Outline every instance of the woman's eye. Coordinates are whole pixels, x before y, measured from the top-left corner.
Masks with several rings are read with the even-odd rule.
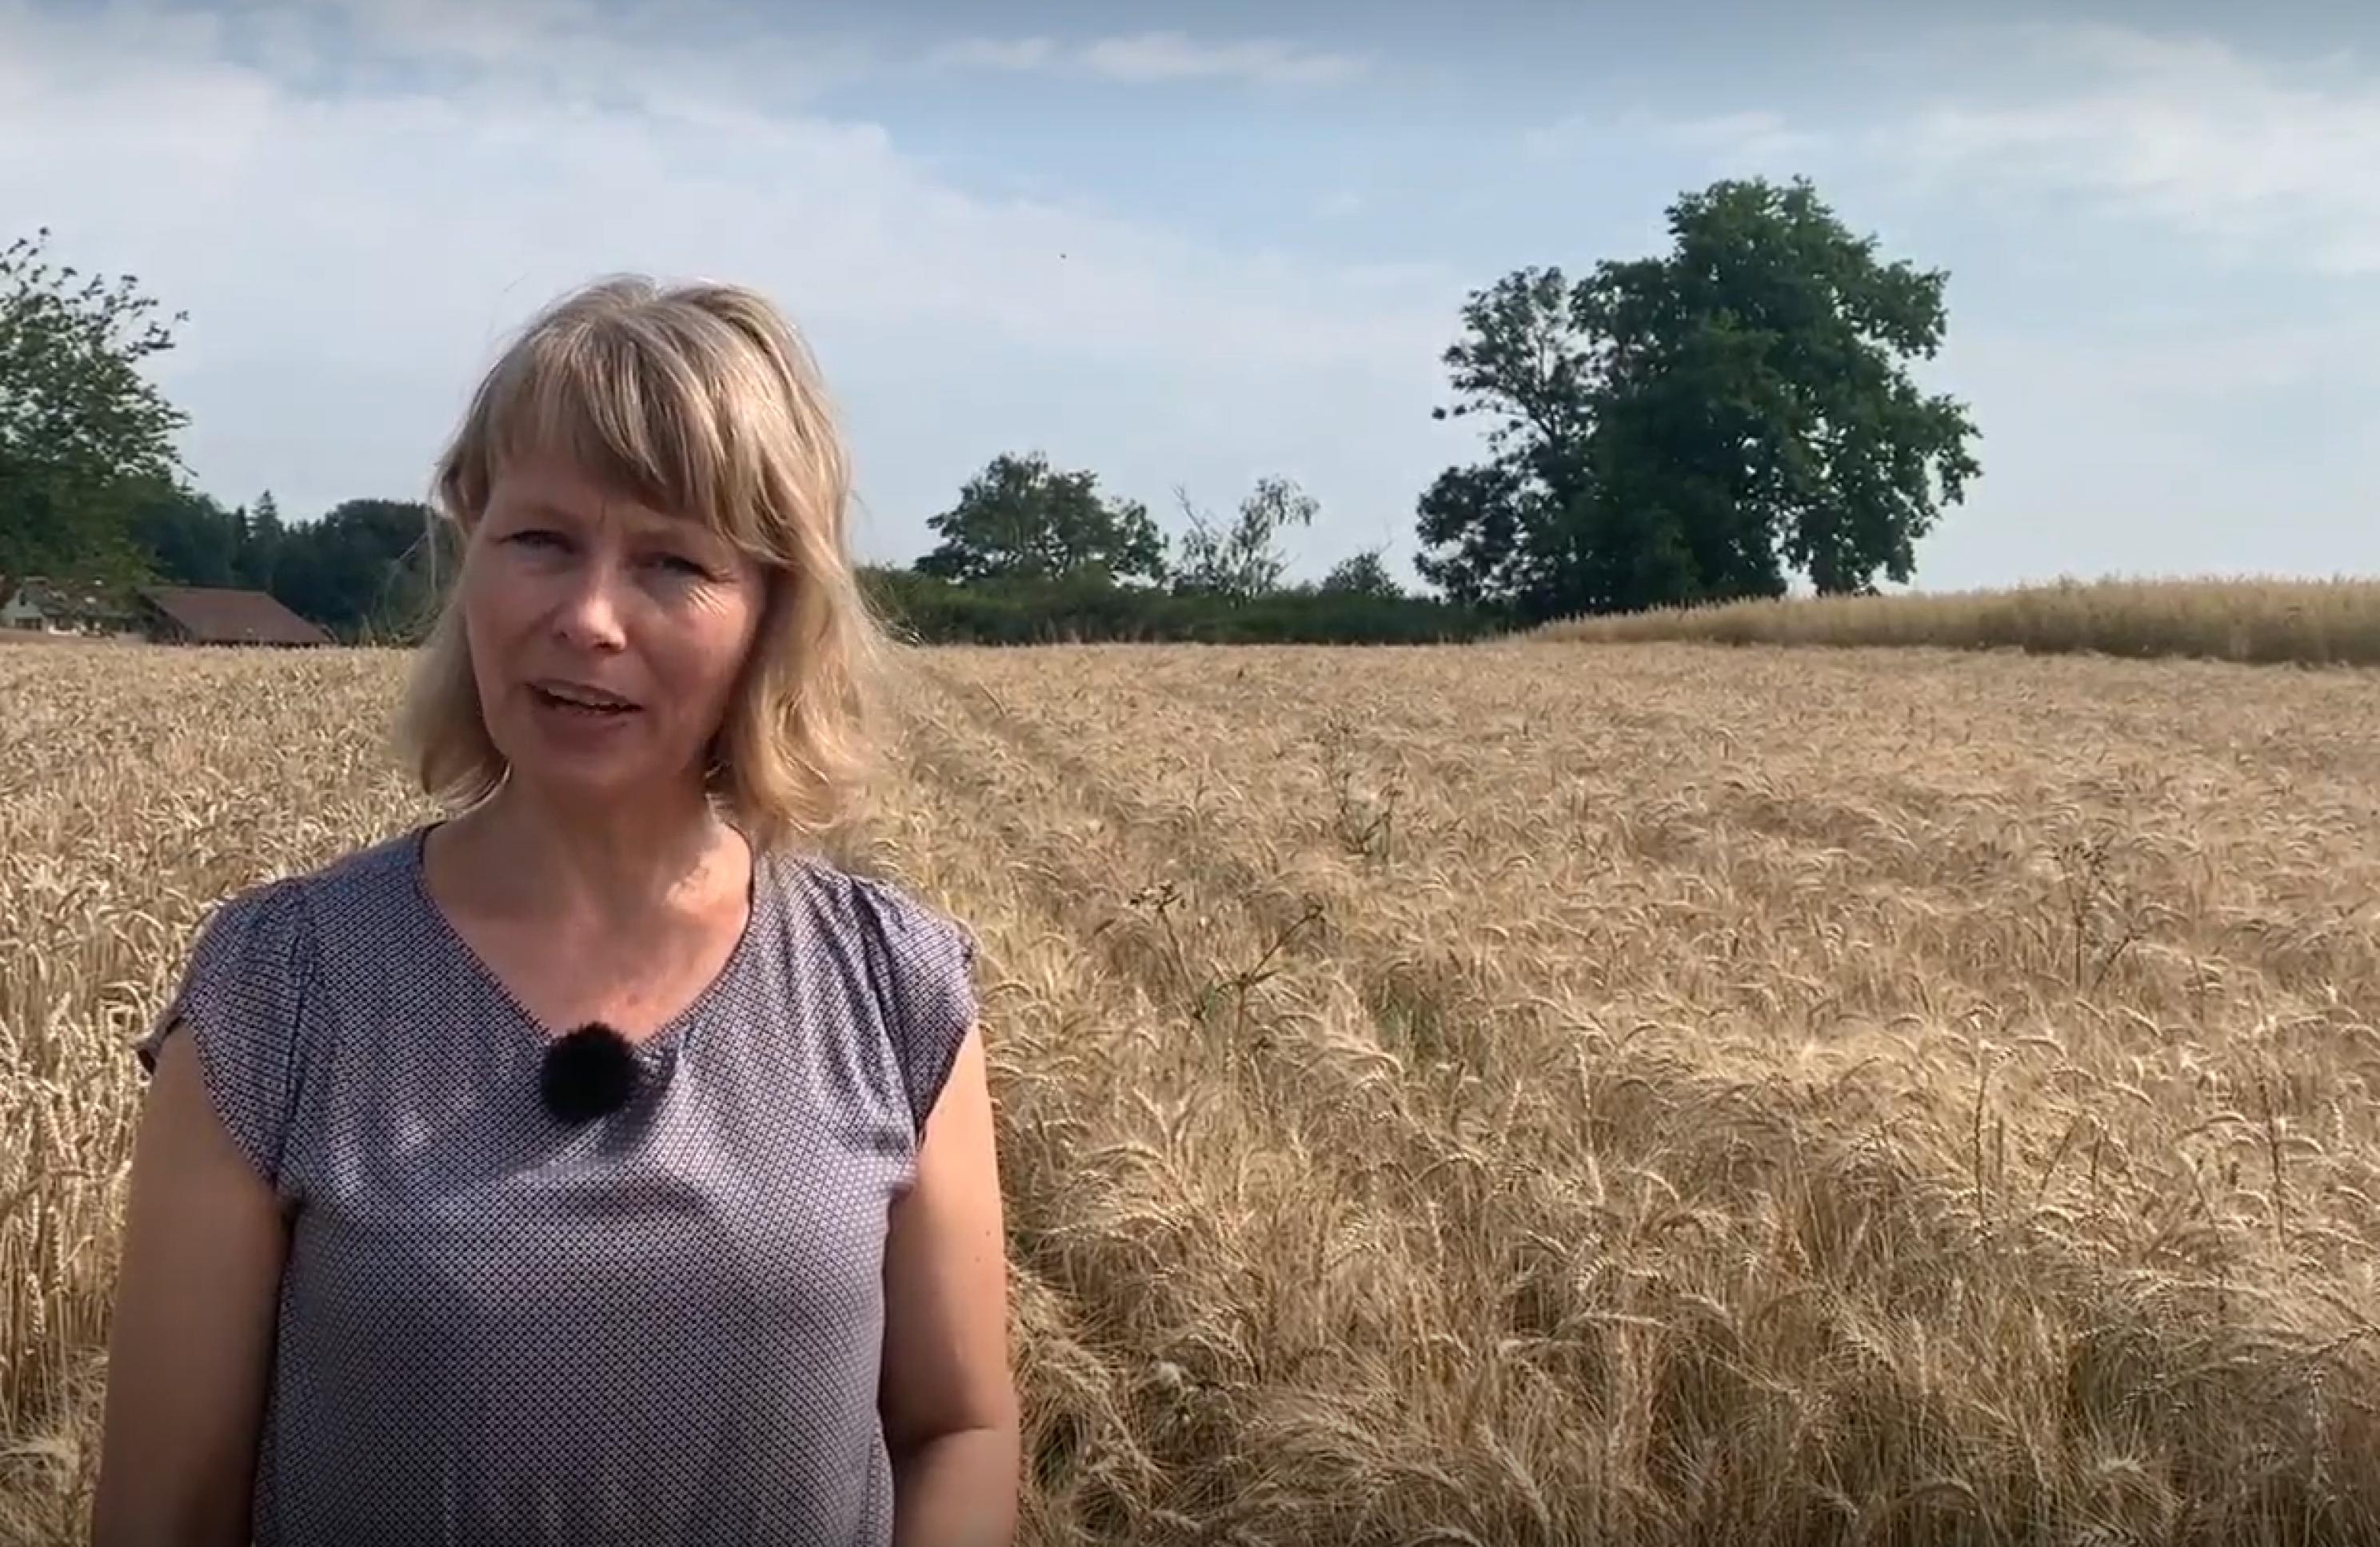
[[[559,534],[549,529],[522,529],[509,536],[506,541],[520,545],[536,547],[544,546],[562,546],[564,541]]]
[[[675,554],[662,554],[656,557],[655,562],[677,574],[693,579],[707,579],[710,577],[709,569],[690,559]]]

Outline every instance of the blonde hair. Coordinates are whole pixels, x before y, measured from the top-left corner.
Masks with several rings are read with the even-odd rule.
[[[761,563],[768,593],[754,641],[711,748],[709,791],[758,848],[832,839],[859,817],[876,763],[885,636],[862,591],[848,550],[849,469],[815,366],[789,321],[764,297],[740,285],[703,283],[666,288],[640,275],[603,280],[563,297],[533,320],[484,377],[435,471],[437,515],[467,544],[506,458],[549,449],[650,506],[700,520]],[[400,755],[427,794],[468,804],[494,792],[508,771],[483,719],[455,587],[450,586],[418,658],[395,731]]]

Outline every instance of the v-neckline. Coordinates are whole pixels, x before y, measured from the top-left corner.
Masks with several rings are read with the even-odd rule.
[[[532,1048],[541,1052],[571,1029],[551,1027],[528,1009],[516,992],[468,939],[430,890],[426,872],[426,848],[430,833],[447,820],[443,818],[419,824],[403,848],[409,891],[434,932],[468,972],[505,1010],[514,1030],[526,1035]],[[723,963],[687,1004],[647,1035],[629,1044],[638,1059],[648,1062],[674,1049],[693,1024],[732,988],[762,936],[765,913],[776,888],[769,881],[767,852],[754,845],[747,881],[747,904],[744,928]]]

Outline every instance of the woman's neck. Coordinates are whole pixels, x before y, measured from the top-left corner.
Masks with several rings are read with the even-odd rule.
[[[741,838],[697,791],[685,799],[586,809],[548,801],[509,780],[498,792],[455,821],[472,853],[475,890],[499,912],[589,917],[608,923],[633,924],[657,914],[701,909],[731,886],[740,894],[748,878],[748,853]]]

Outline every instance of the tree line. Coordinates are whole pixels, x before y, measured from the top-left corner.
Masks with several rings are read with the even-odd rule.
[[[911,565],[868,568],[869,591],[907,631],[928,639],[1178,638],[1390,641],[1453,638],[1562,617],[1783,595],[1796,574],[1820,594],[1858,593],[1913,578],[1916,545],[1979,473],[1965,406],[1918,388],[1910,368],[1941,347],[1947,274],[1880,257],[1875,238],[1853,236],[1805,181],[1722,180],[1668,209],[1669,251],[1568,274],[1555,267],[1523,267],[1465,298],[1457,338],[1441,355],[1452,396],[1432,417],[1480,426],[1477,459],[1444,469],[1415,498],[1418,594],[1407,592],[1376,548],[1347,556],[1318,581],[1290,583],[1281,539],[1319,514],[1316,500],[1287,477],[1259,477],[1227,520],[1173,490],[1184,526],[1169,537],[1141,502],[1103,492],[1093,471],[1059,466],[1042,451],[997,454],[929,525],[936,544]],[[173,346],[172,324],[128,275],[110,282],[47,259],[47,229],[0,250],[0,575],[254,586],[346,639],[404,639],[417,629],[450,562],[428,506],[404,500],[351,499],[311,522],[285,522],[270,494],[229,509],[194,489],[172,445],[188,418],[140,372],[143,360]]]

